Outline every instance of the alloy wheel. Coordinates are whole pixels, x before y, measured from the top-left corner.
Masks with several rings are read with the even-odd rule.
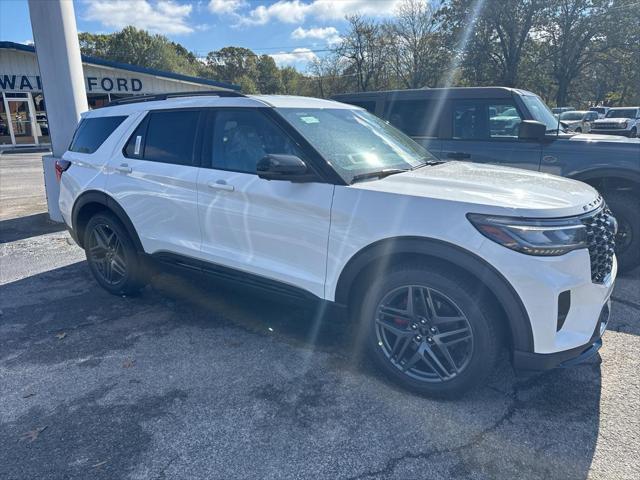
[[[116,233],[109,225],[103,224],[97,224],[91,232],[89,249],[91,261],[92,261],[103,280],[110,285],[116,285],[125,278],[127,271],[124,249],[121,241]]]
[[[390,363],[406,375],[416,380],[433,383],[445,382],[462,373],[469,363],[472,355],[474,346],[471,325],[462,310],[453,300],[434,288],[418,285],[407,285],[395,289],[385,295],[376,308],[375,327],[378,345]]]

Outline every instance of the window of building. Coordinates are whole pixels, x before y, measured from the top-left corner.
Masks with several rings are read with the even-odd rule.
[[[8,114],[5,109],[5,105],[2,97],[0,93],[0,145],[11,145],[12,141],[9,126],[10,119]]]
[[[246,173],[256,173],[256,163],[268,154],[285,154],[301,156],[299,150],[291,139],[276,125],[266,116],[255,110],[242,109],[244,110],[221,110],[217,112],[215,123],[211,166],[216,169],[236,171]]]
[[[169,111],[151,112],[149,117],[143,156],[145,160],[182,165],[193,165],[194,142],[200,111],[196,110],[173,110]],[[134,135],[134,148],[135,149],[136,134]]]
[[[92,94],[87,94],[87,100],[89,109],[93,109],[102,107],[106,105],[110,102],[110,98],[108,94]]]
[[[33,102],[35,110],[36,122],[36,131],[39,143],[50,143],[50,138],[48,118],[46,113],[44,97],[42,93],[35,93],[33,96]]]
[[[389,105],[387,117],[389,122],[406,134],[411,136],[438,137],[438,128],[439,112],[436,112],[438,102],[427,100],[392,100]]]
[[[126,116],[113,116],[109,117],[102,117],[83,119],[77,129],[72,140],[69,150],[74,152],[91,154],[95,152],[119,125],[125,120]]]

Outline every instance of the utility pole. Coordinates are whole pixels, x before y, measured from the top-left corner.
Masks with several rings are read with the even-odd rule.
[[[30,17],[45,102],[53,155],[43,156],[43,163],[48,209],[51,220],[63,221],[58,207],[59,186],[55,176],[55,161],[66,151],[82,112],[88,110],[87,100],[74,9],[72,0],[29,0]]]

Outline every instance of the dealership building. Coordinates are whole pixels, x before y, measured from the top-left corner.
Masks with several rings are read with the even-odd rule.
[[[0,46],[0,147],[42,146],[50,144],[46,107],[35,49],[30,45],[1,41]],[[89,108],[96,108],[104,105],[113,100],[133,95],[167,93],[188,91],[239,90],[238,86],[206,79],[109,61],[82,55],[83,72]]]

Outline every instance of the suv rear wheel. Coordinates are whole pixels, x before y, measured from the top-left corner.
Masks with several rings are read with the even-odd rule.
[[[132,240],[123,225],[112,213],[102,212],[93,216],[89,221],[85,229],[84,246],[87,259],[91,272],[102,287],[111,293],[117,295],[137,293],[146,283],[141,260],[138,256]]]
[[[369,352],[379,367],[396,382],[419,393],[443,397],[454,397],[481,383],[494,368],[500,347],[499,336],[496,326],[484,308],[478,289],[461,276],[430,268],[406,265],[397,268],[374,282],[364,296],[360,319],[366,329],[366,339]]]

